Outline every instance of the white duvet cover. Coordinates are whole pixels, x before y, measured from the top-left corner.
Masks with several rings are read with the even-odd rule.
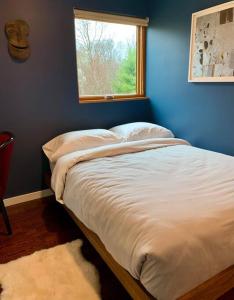
[[[106,146],[84,151],[79,151],[63,156],[57,161],[52,176],[52,186],[55,191],[57,200],[65,203],[85,225],[99,236],[106,248],[118,263],[128,270],[132,276],[139,280],[150,293],[159,300],[170,300],[175,299],[226,268],[234,264],[234,158],[192,147],[182,140],[174,139],[154,139]]]

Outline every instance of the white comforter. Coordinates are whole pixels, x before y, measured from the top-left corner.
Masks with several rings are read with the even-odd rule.
[[[71,209],[84,224],[98,235],[115,260],[131,273],[133,277],[140,280],[147,290],[155,297],[160,300],[169,300],[177,298],[234,263],[234,158],[192,147],[184,141],[176,139],[156,139],[114,145],[97,148],[86,151],[78,151],[64,156],[57,161],[52,176],[52,186],[55,191],[57,200],[64,202],[67,207]]]

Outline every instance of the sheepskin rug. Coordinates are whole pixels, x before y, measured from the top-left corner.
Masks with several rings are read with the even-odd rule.
[[[84,259],[81,252],[82,240],[76,240],[76,241],[45,250],[38,251],[31,255],[23,257],[5,264],[0,265],[0,285],[2,288],[2,292],[0,295],[0,300],[80,300],[92,300],[101,299],[100,294],[100,287],[98,273],[94,266]]]

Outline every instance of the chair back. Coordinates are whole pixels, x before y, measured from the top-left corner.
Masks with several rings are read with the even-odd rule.
[[[14,136],[9,132],[1,132],[0,135],[0,199],[3,199],[4,196],[6,191],[8,178],[9,172],[10,161],[11,159],[14,142]]]

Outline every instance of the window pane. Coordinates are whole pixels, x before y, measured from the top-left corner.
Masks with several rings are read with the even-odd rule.
[[[132,94],[136,94],[136,67],[137,63],[136,54],[136,45],[137,27],[132,25],[126,25],[102,22],[96,21],[75,19],[76,43],[78,71],[79,91],[80,96],[88,96]]]

